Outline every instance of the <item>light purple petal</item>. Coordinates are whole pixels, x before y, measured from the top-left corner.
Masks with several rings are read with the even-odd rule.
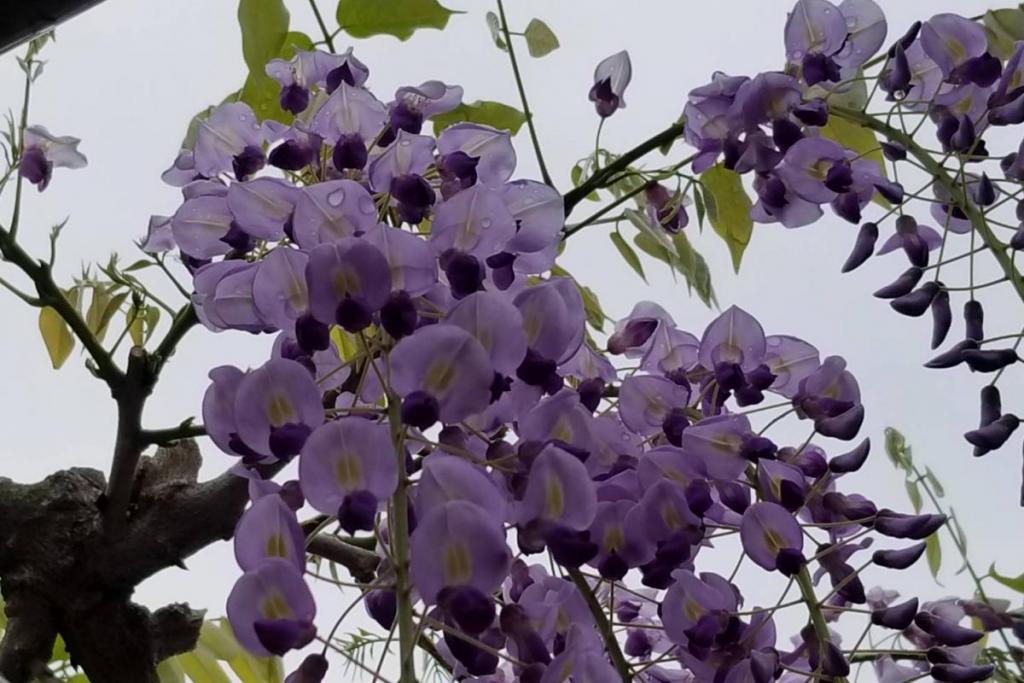
[[[357,134],[368,144],[383,130],[387,120],[386,107],[366,89],[351,86],[343,82],[317,111],[310,123],[309,129],[335,145],[341,135]]]
[[[172,217],[171,228],[174,239],[183,252],[196,258],[203,259],[209,258],[227,253],[232,248],[221,239],[229,232],[234,219],[225,198],[216,196],[202,196],[185,201]]]
[[[299,475],[303,491],[310,505],[324,514],[336,515],[346,495],[358,491],[370,491],[382,504],[393,494],[398,482],[398,461],[387,425],[359,417],[347,417],[324,424],[316,429],[306,441],[299,458]]]
[[[234,635],[242,646],[255,655],[265,657],[271,654],[260,641],[255,629],[255,622],[262,620],[292,620],[311,629],[316,613],[316,606],[313,597],[302,576],[288,561],[272,557],[252,570],[243,574],[235,584],[227,600],[227,613]]]
[[[847,25],[843,15],[836,6],[826,0],[799,0],[788,15],[784,31],[787,58],[791,63],[800,64],[807,54],[822,54],[828,56],[835,54],[842,46],[847,34]]]
[[[724,312],[707,327],[700,342],[699,358],[701,365],[712,371],[718,363],[737,363],[746,371],[752,370],[761,364],[766,348],[765,334],[759,322],[747,312],[733,305]]]
[[[308,309],[308,295],[305,276],[305,271],[309,258],[305,252],[287,247],[278,247],[272,251],[259,262],[253,282],[253,302],[261,318],[278,328],[287,329],[301,315]]]
[[[219,106],[212,111],[209,117],[198,123],[194,153],[194,165],[197,172],[205,177],[214,177],[233,169],[233,157],[249,146],[259,146],[262,142],[262,132],[255,115],[249,105],[241,102],[230,102]]]
[[[305,249],[311,249],[321,243],[332,242],[370,230],[378,224],[376,207],[372,197],[361,184],[345,179],[320,183],[302,188],[295,205],[293,227],[296,242]]]
[[[298,523],[295,511],[288,507],[279,495],[266,495],[254,502],[242,515],[235,530],[234,541],[234,550],[236,561],[243,571],[254,569],[269,558],[279,558],[289,561],[298,573],[303,570],[305,563],[304,541],[305,537]]]
[[[256,452],[267,455],[271,453],[269,444],[272,428],[293,424],[306,425],[311,431],[323,423],[324,415],[320,392],[309,372],[300,364],[294,361],[278,358],[269,361],[244,377],[238,387],[235,403],[235,412],[239,436]]]
[[[499,190],[483,185],[475,185],[459,192],[436,206],[431,230],[430,245],[439,255],[450,248],[484,257],[498,252],[498,247],[508,241],[515,234],[516,222],[506,206]]]
[[[433,155],[435,143],[434,138],[426,135],[419,135],[400,130],[395,139],[382,153],[370,162],[369,175],[372,188],[379,192],[389,192],[392,178],[409,174],[422,175],[433,162]]]
[[[511,176],[516,166],[516,154],[511,142],[511,136],[508,131],[500,130],[484,125],[472,123],[461,123],[446,127],[437,138],[437,148],[441,156],[460,151],[479,160],[476,171],[479,182],[494,185],[499,185],[506,182]]]
[[[249,235],[264,240],[281,240],[285,235],[285,225],[291,218],[299,193],[298,189],[280,179],[264,177],[245,182],[235,182],[230,185],[227,194],[227,204],[238,226]]]
[[[488,354],[494,369],[505,375],[512,375],[525,357],[527,346],[527,340],[520,312],[506,296],[495,292],[481,291],[472,294],[459,301],[449,312],[444,322],[460,327],[473,335]]]
[[[509,211],[517,223],[517,230],[504,249],[513,252],[537,252],[557,242],[564,223],[564,202],[560,193],[545,184],[530,180],[519,180],[505,184],[502,190],[502,197]]]

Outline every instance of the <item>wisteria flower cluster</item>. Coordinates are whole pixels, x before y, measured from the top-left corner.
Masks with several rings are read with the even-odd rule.
[[[924,540],[946,521],[943,515],[907,515],[883,508],[844,486],[869,455],[869,440],[831,458],[814,439],[855,440],[864,417],[859,386],[844,362],[793,336],[767,335],[753,316],[732,306],[698,335],[685,331],[658,305],[643,302],[617,324],[605,347],[617,365],[587,337],[582,297],[573,280],[550,275],[565,218],[562,195],[540,182],[512,179],[516,158],[507,132],[468,122],[447,127],[434,138],[421,132],[424,120],[458,106],[462,90],[436,81],[399,89],[389,104],[366,89],[368,69],[349,53],[304,52],[266,67],[281,86],[280,105],[297,116],[292,126],[258,121],[245,103],[224,103],[199,125],[193,149],[183,150],[164,179],[182,189],[184,202],[173,216],[153,219],[147,249],[179,249],[194,278],[193,306],[209,329],[276,334],[272,358],[256,369],[214,368],[202,409],[206,431],[250,481],[252,503],[235,530],[235,555],[242,573],[227,602],[237,639],[255,654],[283,654],[317,639],[316,605],[306,580],[305,536],[296,513],[307,504],[340,527],[343,539],[375,546],[381,563],[359,595],[371,617],[411,645],[418,634],[440,634],[433,653],[458,679],[481,681],[764,681],[844,677],[853,654],[827,626],[855,606],[877,627],[898,631],[918,655],[910,667],[883,656],[876,664],[892,682],[924,675],[962,683],[986,679],[993,667],[973,663],[983,632],[961,625],[972,605],[959,601],[929,603],[866,591],[860,575],[868,566],[905,570],[923,554]],[[795,225],[825,202],[850,217],[878,192],[897,202],[900,194],[875,165],[800,129],[827,115],[822,101],[804,103],[795,76],[767,73],[751,80],[722,77],[690,97],[689,130],[707,165],[723,152],[730,166],[758,172],[759,216]],[[791,642],[778,639],[773,616],[782,605],[744,609],[743,591],[729,578],[699,569],[700,552],[737,533],[751,562],[799,587],[809,622]],[[806,40],[788,29],[791,57],[817,83],[858,64],[882,42],[871,24],[848,40]],[[618,54],[600,65],[591,97],[603,117],[621,107],[629,59]],[[812,436],[799,445],[779,445],[747,415],[774,408],[813,425]],[[322,681],[328,665],[322,654],[311,654],[288,681]],[[915,544],[887,543],[856,569],[856,555],[871,546],[874,534]],[[267,477],[296,459],[299,479],[276,484]],[[831,589],[819,599],[814,587],[827,576]],[[783,398],[780,405],[762,406],[769,394]],[[403,672],[414,663],[403,649]]]

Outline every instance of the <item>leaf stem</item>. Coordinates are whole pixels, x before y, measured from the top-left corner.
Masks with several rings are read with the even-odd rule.
[[[511,65],[531,140],[543,182],[549,186],[554,187],[553,181],[546,167],[531,111],[529,106],[525,89],[512,42],[502,0],[496,0],[501,23],[501,30],[504,36]]]
[[[632,676],[631,669],[620,648],[611,624],[597,599],[586,580],[579,570],[575,568],[565,568],[571,580],[583,596],[600,632],[610,658],[623,683],[630,683]]]
[[[309,0],[309,3],[318,25],[324,38],[324,41],[331,53],[335,53],[335,49],[333,41],[333,36],[328,30],[319,8],[316,0]]]

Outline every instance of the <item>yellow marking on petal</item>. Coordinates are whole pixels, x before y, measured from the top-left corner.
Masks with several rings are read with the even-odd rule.
[[[566,416],[562,415],[556,422],[551,431],[550,438],[562,441],[566,443],[572,443],[574,432]]]
[[[287,603],[281,594],[275,591],[271,593],[263,600],[260,610],[265,619],[273,620],[276,619],[284,619],[291,618],[293,615],[291,610]]]
[[[611,525],[605,529],[603,542],[604,548],[610,552],[620,551],[625,545],[625,540],[623,528],[619,525]]]
[[[689,484],[689,479],[678,470],[674,468],[667,468],[663,470],[664,476],[670,480],[684,486]]]
[[[265,554],[269,557],[278,557],[288,559],[290,556],[287,543],[283,535],[278,533],[268,537],[265,549]]]
[[[946,47],[952,54],[954,63],[959,64],[967,58],[967,52],[965,46],[958,40],[954,38],[948,38],[946,41]]]
[[[336,461],[335,468],[335,476],[340,486],[347,491],[353,491],[362,488],[363,484],[361,465],[356,455],[350,452],[343,452]]]
[[[443,395],[451,383],[455,376],[456,369],[454,364],[451,360],[441,358],[434,361],[431,365],[424,378],[424,390],[436,397]]]
[[[461,541],[452,541],[445,546],[443,561],[445,580],[445,585],[450,586],[462,585],[468,582],[472,574],[472,562],[466,545]]]
[[[524,315],[524,330],[527,336],[528,345],[532,346],[537,339],[542,328],[542,319],[540,315],[534,312]]]
[[[337,296],[342,297],[357,292],[359,288],[360,282],[357,274],[350,269],[345,268],[334,271],[332,279],[335,292]]]
[[[725,434],[710,440],[710,444],[718,450],[727,453],[737,453],[742,442],[738,436],[730,434]]]
[[[670,530],[675,531],[683,527],[683,522],[676,507],[671,504],[666,504],[661,507],[660,513],[663,520],[666,525]]]
[[[820,181],[825,181],[827,174],[833,163],[831,160],[822,159],[813,164],[808,170],[811,176]]]
[[[277,427],[293,422],[297,422],[294,409],[287,395],[281,391],[275,391],[270,397],[267,406],[267,416],[272,426]]]
[[[561,483],[557,478],[552,476],[547,479],[545,489],[545,499],[544,518],[549,519],[560,519],[564,512],[565,506],[564,492]]]
[[[704,613],[704,609],[700,604],[688,597],[684,598],[683,607],[684,614],[691,620],[697,622]]]
[[[765,530],[765,534],[764,534],[766,545],[773,554],[776,554],[785,547],[786,544],[780,536],[772,530]]]

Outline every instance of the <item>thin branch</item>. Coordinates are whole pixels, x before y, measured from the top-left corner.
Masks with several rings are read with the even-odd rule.
[[[544,183],[549,186],[554,187],[553,182],[545,163],[529,105],[510,34],[502,0],[496,0],[501,23],[501,28],[505,41],[524,114],[541,175]]]
[[[629,683],[632,679],[632,673],[629,664],[624,657],[614,633],[613,628],[606,615],[586,580],[577,568],[566,568],[568,575],[584,598],[600,632],[610,658],[623,683]]]
[[[333,36],[328,30],[316,1],[317,0],[309,0],[309,3],[322,34],[324,38],[324,42],[331,53],[335,53],[335,47],[333,41]]]
[[[143,429],[140,434],[140,441],[143,447],[150,445],[163,446],[182,439],[195,438],[205,436],[207,432],[204,426],[190,422],[185,422],[174,427],[153,430]]]

